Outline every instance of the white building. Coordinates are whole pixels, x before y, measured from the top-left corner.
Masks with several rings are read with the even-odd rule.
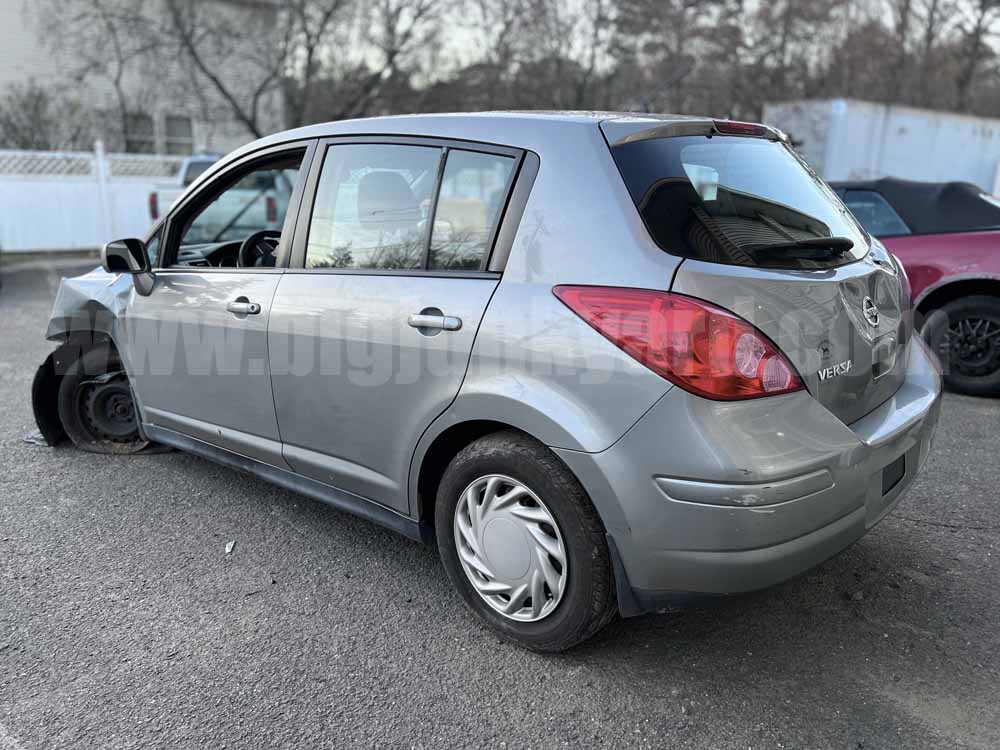
[[[997,193],[1000,162],[1000,120],[936,111],[847,99],[803,100],[766,104],[763,121],[786,132],[802,155],[823,178],[829,181],[866,180],[888,176],[921,181],[968,181],[988,192]]]
[[[132,57],[122,65],[121,98],[112,83],[115,61],[113,49],[96,49],[107,36],[98,28],[59,28],[73,10],[73,3],[60,4],[57,0],[0,0],[0,96],[13,85],[23,86],[32,82],[104,114],[100,135],[109,151],[182,155],[203,151],[227,152],[253,138],[210,84],[195,78],[191,66],[178,63],[179,56],[160,51]],[[198,13],[224,13],[236,24],[274,30],[281,4],[270,0],[198,0]],[[211,60],[212,71],[231,89],[242,93],[244,101],[259,84],[259,72],[246,61],[258,50],[248,49],[245,60],[239,49],[221,47],[232,40],[222,40]],[[275,85],[261,98],[261,131],[274,132],[284,128],[284,106],[280,86]],[[162,10],[161,0],[147,0],[146,8]],[[94,40],[93,50],[84,45],[84,55],[80,54],[81,40]],[[266,32],[256,39],[256,44],[267,44]],[[53,22],[53,13],[61,13],[64,7],[66,15]],[[97,67],[105,60],[106,68]]]

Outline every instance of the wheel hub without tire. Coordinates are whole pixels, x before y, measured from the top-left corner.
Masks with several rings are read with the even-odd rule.
[[[568,572],[566,549],[559,527],[551,513],[541,500],[521,482],[503,475],[487,475],[472,482],[461,495],[454,517],[454,537],[462,567],[479,596],[492,608],[506,618],[523,622],[533,622],[547,617],[558,605],[564,594]]]
[[[135,410],[130,388],[124,375],[110,375],[82,384],[79,393],[79,406],[88,426],[96,438],[118,442],[129,442],[135,440],[138,434]]]

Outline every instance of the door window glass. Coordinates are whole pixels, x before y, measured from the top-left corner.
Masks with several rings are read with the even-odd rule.
[[[489,243],[507,193],[515,159],[504,156],[451,149],[448,154],[436,208],[429,255],[428,268],[434,270],[477,270],[481,268],[489,247]]]
[[[331,147],[327,153],[321,173],[310,223],[305,268],[406,269],[422,268],[427,240],[429,211],[442,151],[435,147],[383,144],[347,144]]]
[[[186,224],[180,239],[181,247],[210,245],[242,242],[254,233],[265,230],[281,231],[292,192],[298,179],[302,153],[298,152],[251,167],[221,192],[214,195]]]
[[[881,194],[870,190],[848,190],[843,201],[869,233],[875,236],[903,235],[910,234],[910,230],[902,219]]]
[[[150,265],[151,268],[156,268],[161,238],[163,231],[161,227],[146,244],[146,250]]]

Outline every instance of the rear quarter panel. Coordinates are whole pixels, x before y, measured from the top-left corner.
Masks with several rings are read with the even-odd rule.
[[[600,451],[614,443],[672,384],[637,363],[582,321],[553,295],[553,287],[563,284],[604,285],[668,290],[680,259],[656,247],[645,228],[596,121],[571,127],[525,130],[510,145],[529,149],[539,155],[539,168],[499,286],[485,314],[472,353],[468,374],[452,410],[465,418],[499,419],[525,430],[548,445],[575,450]]]

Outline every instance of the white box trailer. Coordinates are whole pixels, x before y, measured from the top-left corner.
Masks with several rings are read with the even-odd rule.
[[[848,99],[827,100],[801,100],[765,104],[763,121],[786,132],[807,161],[828,181],[863,180],[888,176],[921,181],[968,181],[995,195],[1000,189],[1000,120],[929,110]]]

